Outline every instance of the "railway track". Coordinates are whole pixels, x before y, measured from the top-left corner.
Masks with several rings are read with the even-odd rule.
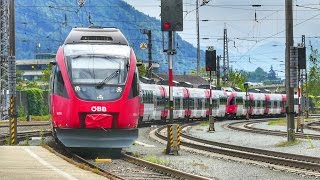
[[[316,131],[320,131],[320,121],[316,121],[316,122],[309,123],[305,125],[305,128],[310,129]]]
[[[287,132],[276,130],[269,130],[265,129],[257,128],[253,126],[254,124],[259,123],[270,121],[271,120],[250,120],[246,121],[243,121],[230,123],[226,125],[227,128],[239,131],[241,131],[253,133],[278,136],[284,137],[282,136],[287,136]],[[320,140],[320,134],[312,134],[296,132],[295,134],[296,138],[307,139]]]
[[[36,126],[47,126],[51,125],[50,121],[33,121],[31,122],[20,122],[16,125],[19,127],[23,127]],[[5,122],[1,122],[0,127],[0,128],[3,127],[9,127],[9,122],[3,123]]]
[[[40,130],[36,131],[32,131],[18,132],[17,135],[17,140],[18,142],[24,140],[26,140],[26,138],[30,138],[34,136],[43,137],[49,136],[51,135],[51,131],[45,131]],[[8,134],[1,134],[0,137],[0,145],[2,145],[6,144],[9,136]]]
[[[121,153],[120,158],[115,158],[111,160],[113,162],[98,163],[95,158],[94,160],[91,156],[89,157],[77,154],[64,147],[59,143],[48,147],[49,150],[57,154],[68,161],[72,160],[85,165],[89,167],[95,171],[95,172],[100,171],[97,173],[110,179],[157,179],[179,179],[204,180],[209,178],[207,178],[190,174],[176,170],[157,164],[152,163],[133,156],[129,153]],[[112,156],[107,154],[101,156]],[[111,157],[107,157],[108,159]]]
[[[181,133],[181,145],[199,150],[216,153],[228,156],[251,160],[259,162],[262,162],[274,165],[283,167],[289,170],[304,173],[311,175],[320,176],[320,158],[285,153],[253,148],[233,145],[224,143],[206,140],[190,136],[184,133]],[[163,127],[155,131],[155,135],[161,139],[165,140],[168,138],[160,132],[167,127]]]

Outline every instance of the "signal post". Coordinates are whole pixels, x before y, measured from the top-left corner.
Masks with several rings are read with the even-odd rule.
[[[206,67],[206,71],[209,71],[209,86],[210,91],[209,96],[210,100],[209,107],[209,132],[211,131],[215,131],[214,126],[214,119],[212,115],[212,88],[211,84],[212,80],[212,71],[216,72],[216,50],[213,49],[213,47],[209,47],[207,51],[206,49]]]
[[[168,58],[169,84],[168,82],[169,88],[169,113],[170,117],[168,126],[172,126],[173,120],[173,65],[173,55],[176,54],[176,50],[174,48],[173,41],[174,41],[173,37],[173,33],[176,31],[183,31],[183,0],[161,0],[161,30],[163,31],[167,31],[168,33],[168,49],[163,52],[167,52]],[[172,149],[171,150],[170,137],[170,133],[168,130],[168,140],[166,152],[168,154],[170,154]],[[178,152],[173,154],[178,155]]]

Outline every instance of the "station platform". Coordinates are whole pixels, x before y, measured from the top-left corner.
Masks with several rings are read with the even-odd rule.
[[[5,180],[22,179],[26,180],[49,179],[63,180],[61,179],[77,179],[81,180],[100,179],[107,179],[104,177],[96,174],[79,168],[72,164],[71,164],[52,153],[46,149],[40,146],[0,146],[0,179]]]

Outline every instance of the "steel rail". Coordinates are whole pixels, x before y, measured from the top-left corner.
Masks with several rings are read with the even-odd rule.
[[[47,126],[52,124],[48,121],[49,122],[28,122],[18,123],[17,126],[20,127],[36,126]],[[0,125],[1,129],[3,127],[9,127],[8,123],[6,124],[1,123]]]
[[[51,135],[51,131],[42,131],[38,130],[40,131],[32,131],[18,132],[17,134],[17,138],[18,142],[27,139],[25,138],[29,138],[33,136],[42,136],[44,137],[49,136]],[[9,136],[9,134],[1,134],[0,137],[0,145],[4,145],[6,143],[7,139]]]
[[[57,144],[62,152],[58,152],[55,147],[47,146],[46,147],[47,149],[53,153],[57,154],[60,157],[68,161],[71,161],[67,158],[72,158],[72,161],[82,163],[90,167],[90,168],[99,170],[99,171],[103,176],[113,180],[113,179],[117,179],[124,180],[124,178],[120,177],[105,170],[87,160],[76,154],[72,152],[71,151],[71,150],[65,147],[59,140],[55,138]]]
[[[124,159],[132,163],[136,164],[140,166],[144,166],[152,169],[163,173],[171,176],[175,178],[181,179],[196,180],[208,180],[211,178],[208,178],[192,174],[188,173],[173,169],[169,167],[165,167],[165,166],[153,163],[143,160],[139,158],[134,157],[127,154],[122,154]]]
[[[251,125],[256,123],[265,122],[269,120],[260,121],[262,120],[258,121],[248,121],[234,122],[227,125],[228,128],[234,130],[247,132],[261,134],[269,135],[280,136],[282,137],[287,136],[287,132],[276,130],[270,130],[258,128],[250,126]],[[315,134],[311,134],[303,133],[296,132],[295,135],[297,138],[308,139],[320,140],[320,135]],[[243,123],[248,123],[244,125],[244,128],[234,126],[240,124],[245,124]]]
[[[320,131],[320,121],[315,121],[317,122],[312,122],[305,125],[305,128],[310,129],[316,131]]]
[[[234,145],[229,145],[227,144],[204,140],[201,140],[200,143],[204,143],[207,145],[203,145],[182,141],[181,140],[181,145],[196,149],[212,152],[229,156],[252,160],[262,162],[264,162],[276,165],[280,165],[293,168],[301,169],[314,172],[320,172],[319,158],[313,158],[308,156],[294,155],[291,156],[290,154],[275,152],[264,150],[252,148],[248,148]],[[160,131],[167,127],[163,127],[155,131],[155,135],[163,140],[167,140],[167,137],[160,135]],[[190,137],[191,140],[198,142],[199,138]],[[189,138],[188,136],[182,133],[184,137]],[[217,147],[211,147],[213,146],[219,146]]]

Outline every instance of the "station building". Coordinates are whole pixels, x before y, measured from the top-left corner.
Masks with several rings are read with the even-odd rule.
[[[16,69],[22,71],[22,78],[23,80],[32,81],[36,81],[40,79],[43,74],[43,72],[42,71],[47,68],[51,61],[55,61],[55,54],[37,54],[35,57],[35,59],[29,60],[17,60],[16,63]]]

